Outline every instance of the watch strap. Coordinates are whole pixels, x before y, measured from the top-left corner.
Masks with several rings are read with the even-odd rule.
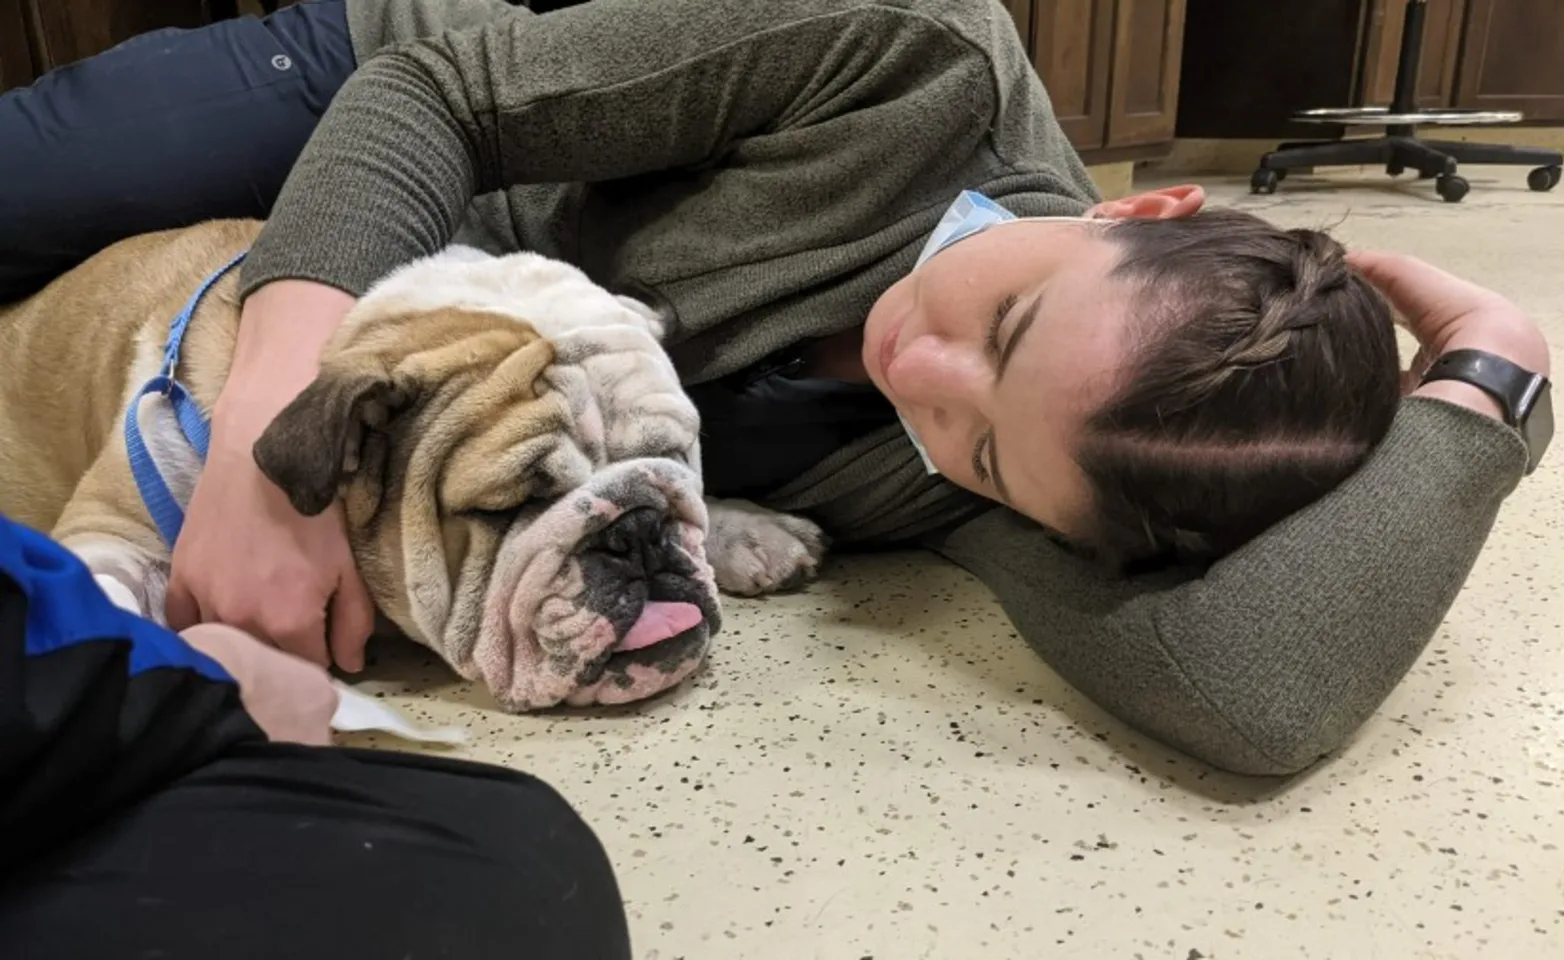
[[[1518,408],[1519,402],[1537,375],[1498,355],[1475,349],[1460,349],[1443,354],[1432,364],[1422,379],[1421,383],[1450,380],[1467,383],[1484,391],[1500,405],[1506,424],[1517,428],[1524,411]]]

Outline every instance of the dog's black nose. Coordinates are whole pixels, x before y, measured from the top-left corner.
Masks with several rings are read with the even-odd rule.
[[[595,535],[586,545],[587,549],[598,549],[627,563],[638,563],[647,575],[661,569],[672,532],[672,518],[649,507],[641,507],[627,511]]]

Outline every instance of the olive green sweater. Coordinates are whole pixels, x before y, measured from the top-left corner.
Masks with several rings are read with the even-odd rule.
[[[1021,215],[1077,214],[1097,198],[1082,165],[1062,134],[1004,8],[992,0],[603,0],[540,17],[496,0],[349,0],[360,69],[339,94],[297,165],[243,272],[245,290],[282,277],[310,278],[357,294],[390,269],[458,238],[497,250],[527,248],[577,263],[602,285],[650,301],[671,319],[670,351],[688,383],[737,371],[784,346],[858,326],[881,291],[912,268],[919,247],[959,188],[979,189]],[[1501,424],[1453,405],[1408,401],[1381,452],[1340,490],[1209,570],[1114,581],[1055,547],[1035,524],[924,475],[909,441],[894,427],[862,439],[769,498],[772,506],[816,516],[841,543],[923,543],[967,568],[994,590],[1021,634],[1065,679],[1133,726],[1225,769],[1262,774],[1294,773],[1340,745],[1404,675],[1449,609],[1526,460],[1519,436]]]

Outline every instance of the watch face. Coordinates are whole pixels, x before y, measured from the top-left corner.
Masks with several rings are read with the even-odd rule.
[[[1535,394],[1529,410],[1525,415],[1523,430],[1530,456],[1528,472],[1535,471],[1554,435],[1555,424],[1551,397],[1551,384],[1546,378],[1538,377],[1540,387]]]

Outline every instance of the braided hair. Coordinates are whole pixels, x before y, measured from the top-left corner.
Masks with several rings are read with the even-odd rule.
[[[1344,248],[1323,231],[1282,229],[1241,211],[1216,209],[1186,219],[1118,221],[1105,233],[1123,252],[1113,275],[1133,287],[1135,346],[1117,392],[1086,424],[1076,455],[1093,493],[1088,542],[1106,560],[1118,566],[1149,561],[1211,562],[1333,489],[1361,465],[1387,434],[1399,404],[1399,364],[1392,312],[1379,294],[1347,265]]]

